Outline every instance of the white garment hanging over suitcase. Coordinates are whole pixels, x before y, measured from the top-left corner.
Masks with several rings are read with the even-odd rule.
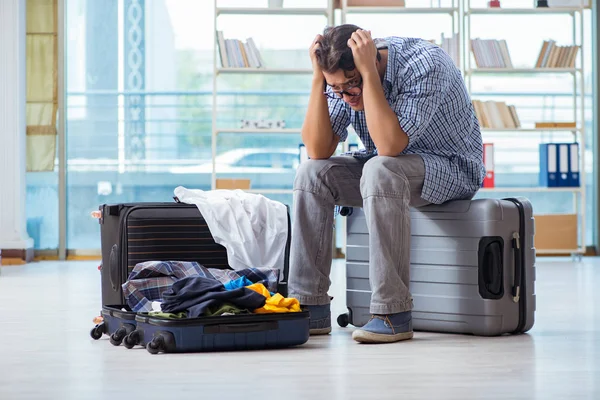
[[[230,267],[236,270],[255,267],[276,268],[283,270],[288,232],[287,208],[284,204],[267,198],[262,195],[245,192],[241,190],[226,190],[222,189],[207,191],[196,189],[190,189],[180,186],[174,190],[174,194],[180,202],[188,204],[195,204],[207,223],[215,242],[226,248]]]

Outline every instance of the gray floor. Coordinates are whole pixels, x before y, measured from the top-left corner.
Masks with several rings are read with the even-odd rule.
[[[179,399],[184,398],[207,399],[468,399],[600,399],[600,259],[585,258],[581,263],[568,259],[538,259],[536,324],[530,334],[513,337],[481,338],[459,335],[416,333],[414,341],[385,345],[359,345],[351,340],[352,328],[335,328],[331,336],[313,338],[304,346],[289,350],[152,356],[145,349],[130,350],[112,346],[107,339],[93,341],[89,335],[93,317],[99,313],[99,273],[94,262],[43,262],[21,267],[3,267],[0,276],[0,399]],[[335,315],[344,311],[344,264],[337,263],[332,277]]]

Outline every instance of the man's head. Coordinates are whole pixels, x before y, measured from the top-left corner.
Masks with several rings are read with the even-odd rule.
[[[352,50],[348,45],[348,41],[353,33],[362,28],[355,25],[349,24],[346,24],[334,27],[327,27],[322,34],[323,38],[320,44],[320,49],[316,50],[317,60],[324,74],[326,83],[355,110],[360,110],[364,109],[362,97],[362,79],[355,66],[353,57]],[[379,61],[381,57],[378,51],[377,60]]]

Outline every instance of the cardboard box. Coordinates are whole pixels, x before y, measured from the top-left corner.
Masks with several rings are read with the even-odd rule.
[[[250,190],[250,179],[216,179],[216,189],[222,189],[235,190],[233,189]]]
[[[572,250],[578,248],[578,216],[575,214],[547,214],[545,215],[534,215],[535,227],[534,245],[537,250]]]

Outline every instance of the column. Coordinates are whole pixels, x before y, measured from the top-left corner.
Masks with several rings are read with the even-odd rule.
[[[25,179],[26,161],[26,50],[26,0],[0,0],[0,172],[0,247],[3,264],[9,259],[13,262],[30,262],[33,257],[33,240],[29,238],[26,229],[26,183]]]

